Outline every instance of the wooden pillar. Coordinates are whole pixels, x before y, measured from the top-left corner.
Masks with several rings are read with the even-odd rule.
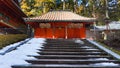
[[[53,21],[53,39],[55,39],[55,25]]]
[[[65,26],[65,39],[68,39],[68,35],[67,26]]]

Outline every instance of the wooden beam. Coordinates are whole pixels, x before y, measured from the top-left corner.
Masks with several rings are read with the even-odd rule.
[[[15,14],[15,17],[19,22],[24,24],[25,25],[27,24],[23,22],[25,21],[21,18],[24,16],[26,17],[26,15],[22,12],[20,8],[19,9],[17,5],[14,4],[16,3],[12,3],[15,1],[11,0],[2,0],[4,1],[0,1],[5,5],[6,5],[9,10],[7,11],[11,10],[10,11],[14,16]]]

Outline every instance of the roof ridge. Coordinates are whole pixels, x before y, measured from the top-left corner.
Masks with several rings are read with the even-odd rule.
[[[85,22],[90,21],[94,21],[97,19],[93,18],[85,17],[74,13],[70,11],[51,11],[47,13],[40,16],[33,17],[31,18],[27,18],[26,20],[30,20],[31,19],[33,22],[33,20],[36,21],[34,20],[39,21],[41,20],[42,21],[79,21],[77,22],[83,21],[81,22],[87,21]]]

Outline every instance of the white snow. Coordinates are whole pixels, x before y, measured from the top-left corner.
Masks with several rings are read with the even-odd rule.
[[[30,39],[25,39],[27,40],[21,41],[13,44],[7,45],[9,46],[3,47],[0,51],[0,53],[2,53],[9,49],[9,48],[18,46],[19,44],[24,42],[25,41],[29,40]]]
[[[42,38],[34,38],[32,39],[26,43],[17,48],[17,49],[10,52],[4,55],[0,55],[0,68],[11,68],[11,65],[28,64],[30,64],[25,61],[27,59],[34,59],[36,58],[26,56],[29,55],[39,55],[36,53],[38,48],[40,49],[41,46],[42,48],[42,44],[46,42],[43,42],[46,40]],[[13,45],[15,44],[11,45],[9,46],[15,46]],[[3,49],[4,50],[3,48],[1,51],[1,53]],[[19,43],[21,43],[20,41]]]
[[[98,49],[84,49],[87,50],[100,50]]]
[[[84,43],[83,41],[78,39],[79,40],[75,40],[75,43],[85,44]]]
[[[28,65],[31,63],[28,63],[24,60],[29,59],[36,59],[33,57],[29,57],[26,55],[37,55],[39,54],[35,53],[39,51],[36,49],[40,49],[45,42],[45,39],[43,38],[32,38],[31,40],[24,44],[19,47],[17,47],[17,49],[5,54],[6,55],[0,55],[0,68],[11,68],[12,65],[19,65],[24,64],[22,65],[26,64]],[[95,64],[89,64],[91,65],[100,66],[98,65],[105,66],[118,66],[118,64],[112,63],[97,63]],[[22,42],[17,43],[12,45],[11,45],[1,50],[2,53],[2,50],[4,51],[4,49],[6,49],[10,47],[11,46],[15,46],[20,43]],[[98,59],[90,59],[93,60],[109,60],[105,58],[100,58]]]
[[[86,46],[82,46],[79,48],[92,48],[94,47]]]
[[[93,66],[93,65],[96,66],[118,66],[120,64],[117,64],[110,62],[111,63],[107,62],[103,62],[105,63],[101,63],[89,64]]]
[[[110,60],[107,58],[90,58],[92,59],[87,59],[90,60]]]
[[[120,28],[120,21],[116,22],[118,21],[112,21],[114,22],[110,22],[109,25],[109,29],[112,29],[110,30],[115,29],[119,30]],[[94,26],[100,30],[106,30],[107,26],[105,25],[103,26]]]

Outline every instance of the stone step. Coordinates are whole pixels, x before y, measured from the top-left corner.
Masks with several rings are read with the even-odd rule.
[[[99,50],[101,49],[93,48],[39,48],[42,50]]]
[[[37,59],[26,60],[26,61],[31,64],[21,65],[13,65],[12,68],[120,68],[120,61],[119,61],[115,59],[111,56],[107,54],[107,53],[100,49],[99,49],[88,42],[84,40],[85,44],[75,43],[75,41],[74,40],[58,39],[54,40],[49,39],[45,42],[47,43],[42,45],[44,46],[40,47],[42,48],[37,50],[40,52],[36,52],[39,54],[35,56],[36,55],[28,55],[28,57],[34,57]],[[101,64],[106,64],[107,62],[107,65],[103,65]],[[111,63],[114,64],[112,67]]]
[[[70,39],[71,40],[67,39],[60,39],[62,40],[54,39],[49,39],[51,40],[46,40],[46,42],[52,43],[57,42],[55,43],[62,42],[74,42],[74,40]]]
[[[50,45],[46,44],[48,45],[42,45],[45,47],[83,47],[79,45],[74,45],[76,44],[72,45],[62,45],[64,44],[58,45]]]
[[[59,52],[99,52],[97,51],[102,52],[102,50],[96,49],[37,49],[40,51],[45,51],[52,52],[50,51]]]
[[[46,47],[42,47],[40,48],[47,49],[87,49],[96,48],[94,47],[79,47],[81,46],[77,47],[68,47],[70,46],[66,47],[56,47],[58,46],[54,47],[48,46],[49,47],[44,46]]]
[[[67,65],[62,64],[64,65],[60,64],[56,65],[57,64],[36,64],[32,65],[16,65],[11,67],[14,68],[120,68],[120,66],[119,65],[113,66],[99,66],[95,65],[97,66],[89,65],[71,65],[65,64]]]
[[[43,55],[109,55],[107,53],[103,52],[37,52],[38,54]]]
[[[82,44],[75,43],[71,42],[73,43],[67,43],[69,42],[64,43],[60,42],[54,43],[50,43],[46,42],[48,43],[44,45],[49,46],[49,45],[54,46],[61,46],[59,45],[64,46],[69,46],[67,45],[73,46],[77,46]]]
[[[120,63],[120,61],[114,60],[81,60],[75,59],[77,60],[65,59],[37,59],[35,60],[25,60],[29,63],[36,64],[81,64],[85,65],[89,64],[102,63],[116,63],[116,64]]]
[[[89,59],[94,58],[92,59],[96,58],[94,59],[99,58],[104,58],[113,59],[113,57],[109,56],[80,56],[76,55],[78,56],[74,55],[43,55],[37,56],[29,55],[30,57],[34,57],[38,59]]]
[[[80,65],[76,65],[62,64],[33,64],[29,65],[15,65],[11,67],[14,68],[120,68],[120,65],[110,66],[112,65],[105,66],[97,65],[95,66],[91,64],[92,65],[82,65],[78,64]]]

